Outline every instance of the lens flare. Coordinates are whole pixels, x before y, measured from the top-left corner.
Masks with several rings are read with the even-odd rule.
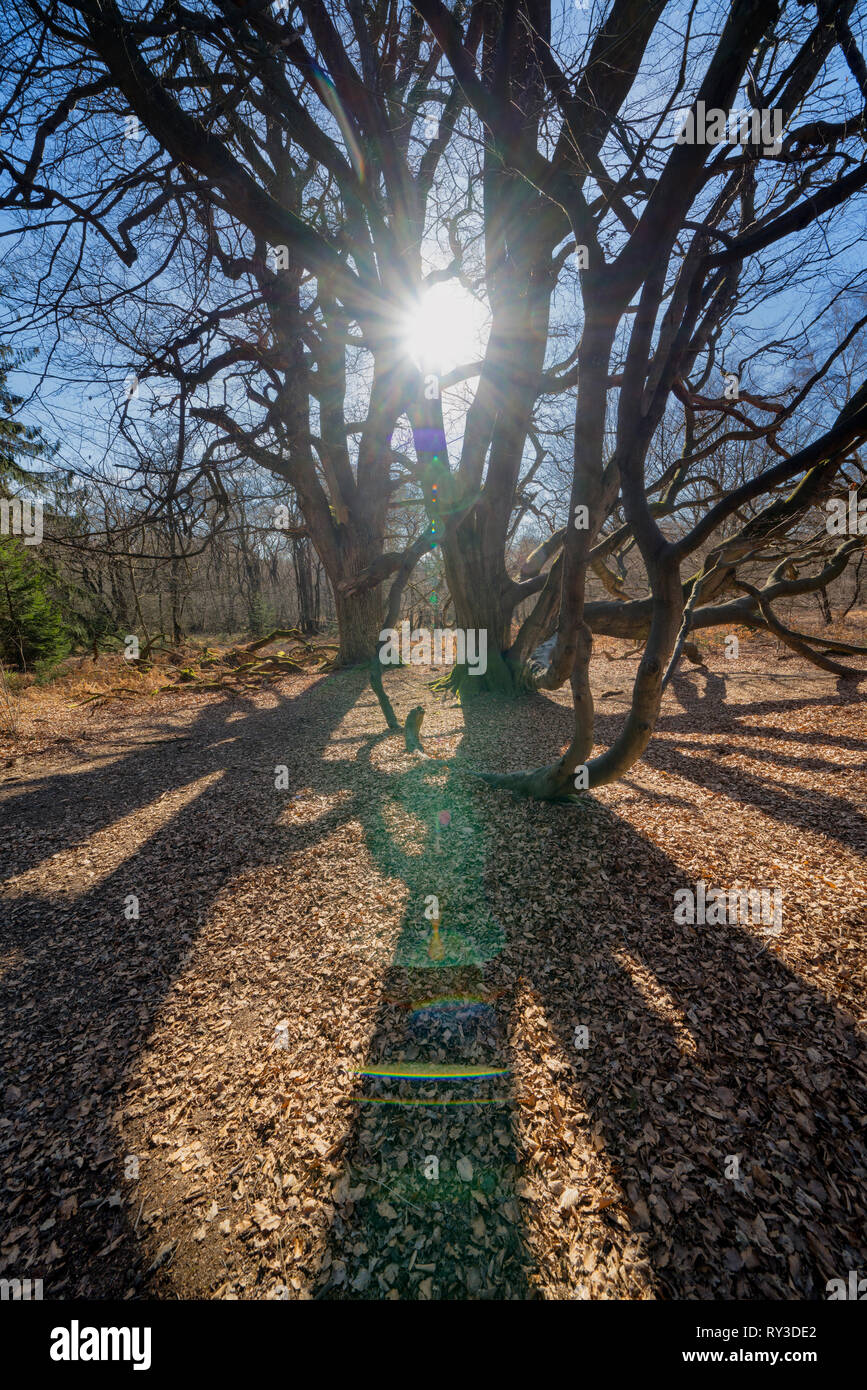
[[[449,1100],[425,1099],[403,1099],[354,1096],[348,1098],[352,1101],[369,1104],[414,1106],[431,1106],[442,1107],[475,1105],[512,1104],[512,1099],[508,1097]]]
[[[446,1080],[488,1078],[508,1074],[508,1068],[492,1068],[488,1066],[463,1066],[456,1064],[403,1063],[395,1061],[377,1066],[367,1066],[351,1069],[353,1074],[371,1077],[418,1080]]]
[[[314,62],[311,66],[314,85],[320,98],[337,121],[345,145],[359,179],[364,182],[366,174],[366,166],[364,156],[332,79]]]

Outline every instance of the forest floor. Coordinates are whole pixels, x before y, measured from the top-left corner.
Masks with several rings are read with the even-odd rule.
[[[0,1276],[43,1278],[45,1298],[825,1298],[827,1281],[867,1267],[864,1028],[867,967],[867,682],[843,682],[789,657],[773,641],[745,636],[736,662],[714,649],[705,668],[683,667],[666,694],[656,740],[630,775],[573,806],[540,805],[487,789],[463,770],[528,768],[553,760],[571,737],[569,691],[519,700],[436,701],[417,668],[385,676],[399,717],[425,704],[425,761],[387,732],[363,671],[291,677],[258,692],[168,695],[83,707],[60,687],[28,692],[16,733],[3,743],[0,1026],[4,1103],[0,1127]],[[675,893],[702,880],[710,887],[781,890],[783,923],[676,923]],[[600,747],[613,738],[624,713],[634,661],[614,642],[593,661]],[[424,1077],[365,1076],[408,1069],[427,1067]]]

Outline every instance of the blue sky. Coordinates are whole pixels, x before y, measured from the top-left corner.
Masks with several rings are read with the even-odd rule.
[[[39,347],[40,354],[30,369],[16,372],[12,387],[29,398],[25,413],[28,422],[41,424],[48,439],[59,443],[59,459],[74,470],[94,468],[108,452],[110,473],[121,459],[112,440],[128,380],[136,370],[135,360],[100,338],[91,324],[65,320],[59,333],[49,319],[29,323],[26,306],[32,303],[28,280],[47,260],[46,237],[34,232],[19,242],[7,237],[0,244],[4,260],[0,280],[7,288],[2,336],[18,346]],[[867,284],[864,250],[864,198],[823,220],[821,233],[811,232],[809,244],[794,237],[764,257],[775,264],[775,285],[760,307],[736,319],[736,330],[722,355],[726,369],[733,369],[758,346],[801,333],[801,361],[787,349],[766,351],[744,374],[744,385],[768,395],[786,391],[805,366],[811,350],[819,347],[824,330],[812,322],[831,292],[841,291],[843,304],[855,302]],[[671,92],[663,79],[670,77],[672,54],[686,23],[688,5],[669,5],[652,41],[642,70],[623,115],[637,126],[654,124]],[[796,123],[819,116],[830,120],[857,110],[857,91],[838,50],[833,54],[818,97],[808,100]],[[549,365],[567,356],[581,323],[575,269],[566,267],[555,295],[551,322],[567,336],[549,343]],[[696,55],[687,67],[683,91],[672,104],[681,107],[693,98],[704,54],[719,34],[729,6],[721,3],[698,4],[693,30]],[[604,8],[597,4],[562,4],[554,8],[553,46],[575,61],[583,49],[590,24]],[[155,388],[144,381],[127,407],[131,417],[145,425],[156,402],[170,398],[166,382]],[[127,268],[100,247],[100,272],[118,286],[136,283],[141,267]],[[170,308],[182,301],[183,285],[168,272],[154,286],[154,298]],[[133,146],[118,130],[114,157],[119,163],[155,148],[147,135]],[[428,234],[429,265],[446,264],[451,254],[441,228],[439,237]],[[610,217],[602,229],[612,254],[622,240],[622,232]],[[616,172],[624,157],[612,141],[603,152],[608,168]],[[462,409],[458,409],[449,426],[450,440],[457,446],[462,432]],[[320,103],[316,118],[337,134],[337,124]],[[78,170],[86,183],[92,173],[83,152]],[[567,423],[572,406],[567,396],[560,403]],[[0,231],[10,231],[13,222],[7,216]],[[549,479],[553,491],[560,490],[555,473]],[[813,12],[799,10],[805,26]],[[670,121],[665,127],[666,145],[672,136]],[[834,407],[830,400],[824,407],[826,417]],[[737,108],[750,105],[743,94]],[[764,183],[770,189],[771,170]]]

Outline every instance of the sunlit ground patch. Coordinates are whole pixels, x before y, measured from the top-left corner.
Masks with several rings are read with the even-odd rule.
[[[44,893],[47,883],[51,897],[74,899],[88,892],[105,881],[144,848],[148,841],[182,810],[221,781],[224,774],[221,770],[165,792],[152,802],[119,818],[81,842],[62,850],[32,866],[22,873],[7,879],[3,885],[3,895],[14,896]]]
[[[330,794],[315,794],[311,788],[303,788],[293,795],[288,806],[276,818],[275,824],[296,825],[315,822],[350,800],[350,794],[345,788]]]

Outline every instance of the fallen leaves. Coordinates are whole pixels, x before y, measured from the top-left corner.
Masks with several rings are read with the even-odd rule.
[[[277,1297],[471,1297],[816,1297],[834,1274],[864,1262],[863,1003],[867,950],[863,864],[863,702],[807,692],[723,704],[700,676],[678,677],[664,703],[658,739],[628,779],[565,811],[455,787],[451,772],[422,770],[451,802],[438,858],[428,855],[428,790],[411,782],[402,742],[380,738],[380,714],[362,679],[349,675],[252,696],[248,710],[192,694],[151,722],[97,712],[103,757],[56,745],[50,761],[8,789],[15,823],[5,904],[2,1042],[10,1068],[0,1140],[8,1172],[1,1270],[50,1275],[46,1296]],[[447,934],[482,899],[500,926],[497,948],[477,970],[509,1076],[502,1107],[404,1111],[354,1103],[350,1068],[407,1042],[413,971],[393,958],[419,904],[412,894],[431,864]],[[567,693],[537,703],[429,710],[440,753],[483,767],[540,763],[568,737]],[[679,928],[672,923],[672,891],[701,877],[718,884],[782,884],[785,933],[772,943],[751,927]],[[419,695],[414,671],[391,676],[396,699],[409,707]],[[288,766],[295,806],[273,788],[275,763]],[[122,899],[132,890],[142,899],[141,920],[125,924]],[[616,733],[618,715],[600,715],[600,739]],[[422,1163],[439,1153],[439,1178],[427,1180]],[[589,1028],[588,1048],[575,1047],[576,1025]]]

